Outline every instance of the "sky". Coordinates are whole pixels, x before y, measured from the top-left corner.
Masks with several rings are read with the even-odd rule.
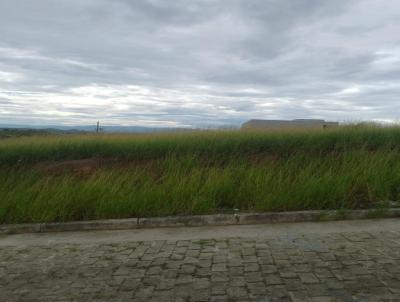
[[[98,120],[104,125],[188,127],[216,127],[239,124],[251,118],[271,119],[318,118],[336,121],[367,121],[398,122],[400,118],[400,1],[395,0],[182,0],[0,0],[0,124],[51,125],[82,125],[93,124]]]

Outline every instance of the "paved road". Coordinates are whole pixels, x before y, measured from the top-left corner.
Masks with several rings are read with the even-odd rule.
[[[278,224],[247,226],[155,229],[139,230],[10,235],[0,237],[0,301],[314,301],[400,301],[400,219],[395,219],[340,222]]]

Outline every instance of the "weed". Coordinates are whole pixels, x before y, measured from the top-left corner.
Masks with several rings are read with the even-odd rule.
[[[189,214],[206,214],[218,212],[222,209],[239,209],[243,211],[283,211],[339,209],[336,219],[345,217],[348,209],[368,208],[380,201],[397,199],[400,185],[400,127],[384,128],[364,126],[322,130],[296,131],[204,131],[188,133],[134,135],[130,134],[70,135],[53,135],[6,139],[0,141],[0,223],[42,222]]]

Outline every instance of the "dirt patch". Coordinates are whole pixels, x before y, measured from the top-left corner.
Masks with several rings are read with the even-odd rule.
[[[89,159],[75,160],[71,160],[52,162],[43,162],[36,165],[35,168],[41,172],[47,175],[62,175],[67,173],[70,174],[79,175],[83,176],[92,174],[102,166],[102,160],[100,159],[93,158]]]
[[[48,162],[43,162],[35,165],[35,168],[45,175],[50,176],[55,176],[68,174],[73,176],[82,177],[89,176],[95,173],[96,171],[104,169],[116,169],[126,171],[139,168],[150,172],[156,170],[156,165],[154,160],[129,160],[106,158],[88,158],[90,159],[71,160]]]
[[[156,180],[161,179],[163,172],[163,164],[153,159],[139,160],[115,158],[88,158],[88,159],[53,161],[41,162],[33,165],[33,169],[39,171],[44,176],[61,176],[68,175],[78,177],[88,177],[100,170],[107,170],[114,169],[122,172],[126,172],[140,169],[151,175]],[[279,160],[279,156],[265,153],[253,154],[243,158],[251,165],[258,166],[269,162],[273,162]],[[216,160],[201,158],[199,160],[199,166],[210,167],[217,167],[224,168],[230,161],[225,162],[221,160]]]
[[[258,166],[268,162],[274,162],[280,160],[280,156],[276,154],[264,153],[259,153],[255,154],[251,154],[248,156],[248,160],[251,165]]]

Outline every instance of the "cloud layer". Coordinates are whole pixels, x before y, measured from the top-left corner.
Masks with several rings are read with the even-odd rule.
[[[3,0],[0,5],[0,124],[89,124],[99,120],[104,124],[163,126],[204,126],[237,125],[250,118],[322,118],[330,120],[368,120],[397,121],[400,117],[400,7],[398,0],[343,0],[334,1],[284,0],[181,0],[173,1],[163,0],[117,1],[97,0]]]

